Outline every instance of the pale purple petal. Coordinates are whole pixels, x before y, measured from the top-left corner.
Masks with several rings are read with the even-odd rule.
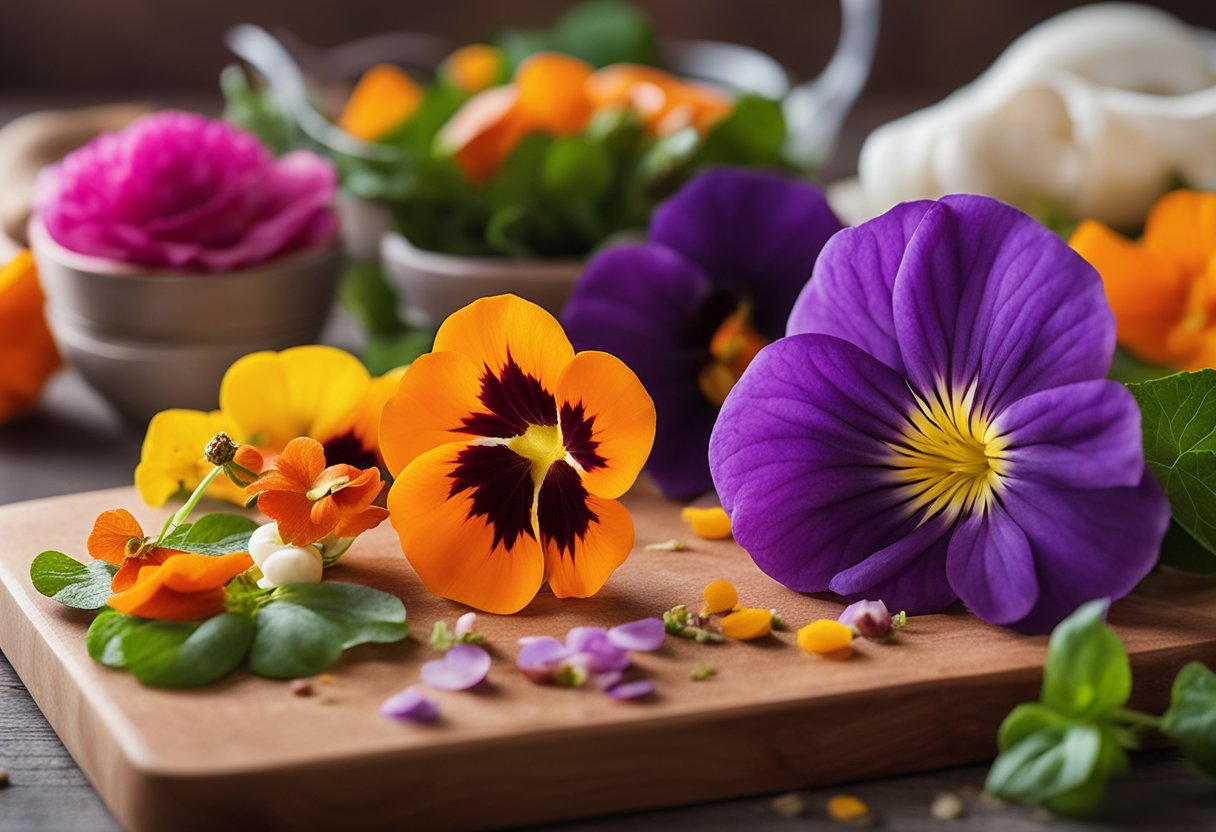
[[[442,658],[425,663],[421,669],[422,681],[428,686],[437,690],[453,691],[466,690],[480,684],[486,677],[490,669],[491,661],[489,654],[482,648],[476,645],[458,644],[449,649]]]
[[[1140,480],[1143,457],[1140,410],[1130,392],[1121,383],[1105,380],[1093,380],[1045,390],[1018,400],[1003,411],[996,420],[995,430],[1007,437],[1010,445],[1005,466],[1009,476],[1019,479],[1032,479],[1085,489],[1135,486]]]
[[[606,689],[605,693],[611,698],[622,701],[639,699],[650,696],[656,692],[656,687],[654,682],[650,680],[639,680],[628,682],[623,682]]]
[[[647,618],[614,627],[608,630],[608,640],[614,645],[622,649],[638,652],[650,652],[658,649],[663,643],[666,633],[662,620],[655,618]]]
[[[544,636],[520,638],[522,646],[517,658],[517,665],[521,672],[531,680],[535,682],[551,681],[557,669],[569,654],[564,644],[556,639]]]
[[[1057,386],[1105,377],[1115,344],[1114,320],[1098,272],[1056,235],[1017,209],[986,197],[961,195],[943,198],[925,215],[909,243],[894,286],[893,305],[897,336],[909,383],[923,395],[932,393],[944,382],[959,394],[977,384],[976,408],[992,417],[1020,398]]]
[[[591,675],[588,682],[597,690],[604,691],[617,685],[622,681],[624,675],[622,670],[613,670]]]
[[[567,649],[572,652],[579,652],[596,649],[609,644],[607,630],[601,627],[579,626],[568,631],[565,643]]]
[[[437,704],[423,695],[417,688],[410,686],[403,691],[388,698],[381,704],[380,713],[386,717],[400,721],[407,721],[427,723],[436,720],[439,714],[439,708]]]
[[[895,281],[909,241],[926,213],[935,204],[929,200],[899,204],[879,220],[843,230],[828,241],[816,263],[813,277],[803,290],[795,304],[787,325],[787,334],[818,333],[837,336],[854,344],[897,371],[903,372],[903,364],[896,336],[892,300]]]
[[[1025,534],[1002,506],[997,505],[985,513],[973,515],[960,523],[950,543],[947,561],[947,572],[951,586],[969,608],[983,619],[995,624],[1008,625],[1025,617],[1037,602],[1040,590],[1033,557]]]

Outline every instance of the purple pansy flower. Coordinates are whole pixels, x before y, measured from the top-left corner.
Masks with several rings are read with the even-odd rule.
[[[809,184],[771,173],[720,168],[698,176],[655,211],[647,243],[609,248],[594,258],[577,285],[562,318],[576,350],[601,350],[618,356],[635,371],[656,403],[657,436],[647,470],[667,495],[682,499],[693,497],[713,487],[705,454],[723,397],[761,346],[782,336],[788,315],[825,242],[841,227],[821,192]]]
[[[1144,463],[1138,408],[1125,387],[1105,379],[1115,344],[1114,322],[1097,273],[1058,237],[1012,207],[981,196],[952,196],[898,206],[879,218],[840,233],[826,247],[789,320],[789,336],[764,349],[729,396],[710,444],[710,467],[736,538],[765,572],[798,592],[832,591],[851,599],[878,597],[913,614],[938,611],[960,598],[981,618],[1027,632],[1046,632],[1084,601],[1127,594],[1153,566],[1170,516],[1167,500]]]
[[[335,236],[338,222],[332,206],[337,184],[336,170],[328,160],[303,150],[274,159],[252,134],[196,114],[168,111],[143,117],[119,132],[103,134],[40,173],[36,197],[37,212],[51,238],[70,251],[131,264],[205,272],[225,272],[266,262],[284,253],[325,243]]]

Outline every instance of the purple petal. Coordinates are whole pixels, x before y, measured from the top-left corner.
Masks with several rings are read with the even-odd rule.
[[[864,599],[852,603],[844,609],[838,618],[838,622],[851,628],[855,620],[859,614],[869,614],[871,610],[878,616],[889,616],[888,608],[882,600],[874,601]]]
[[[593,650],[609,644],[607,630],[601,627],[582,626],[573,628],[568,631],[565,643],[567,650],[574,652],[581,652],[587,650]]]
[[[908,532],[887,546],[874,552],[855,565],[836,574],[829,583],[830,590],[849,598],[880,596],[891,600],[892,605],[913,615],[940,611],[954,601],[957,595],[947,580],[946,567],[949,526],[940,516]]]
[[[650,241],[673,248],[701,267],[714,284],[751,301],[757,330],[773,341],[782,336],[793,303],[811,274],[816,258],[828,239],[842,227],[820,191],[807,183],[769,172],[723,168],[700,174],[656,210],[651,222]]]
[[[397,720],[428,723],[434,721],[439,716],[439,708],[436,703],[422,695],[417,688],[412,686],[386,699],[381,705],[380,712],[386,717]]]
[[[619,684],[623,678],[623,671],[619,670],[613,670],[591,675],[589,679],[591,686],[600,691],[605,691]]]
[[[605,693],[614,699],[623,701],[643,698],[654,694],[656,690],[655,682],[649,680],[639,680],[617,684],[606,689]]]
[[[827,590],[832,577],[902,538],[916,526],[916,519],[899,510],[905,500],[886,467],[891,453],[886,442],[900,435],[911,400],[905,381],[892,370],[853,345],[832,336],[796,334],[764,348],[728,397],[710,443],[710,465],[722,504],[731,516],[734,535],[763,571],[791,589],[810,592]]]
[[[787,334],[819,333],[837,336],[859,347],[893,369],[903,372],[903,363],[896,337],[892,300],[895,281],[909,241],[926,213],[935,204],[929,200],[900,204],[877,220],[843,230],[828,241],[816,263],[813,277],[801,293],[791,313],[787,327]]]
[[[1169,505],[1154,476],[1145,468],[1140,482],[1135,487],[1085,490],[1029,481],[1017,482],[1018,488],[1008,488],[1002,496],[1003,505],[1028,539],[1040,590],[1035,607],[1024,617],[1010,626],[1026,633],[1046,633],[1084,602],[1100,598],[1122,598],[1154,567],[1170,516]]]
[[[1014,402],[999,415],[994,428],[1009,440],[1007,475],[1016,479],[1030,479],[1089,489],[1097,487],[1134,486],[1140,482],[1143,466],[1142,438],[1139,408],[1130,392],[1123,385],[1107,380],[1092,380],[1041,391]]]
[[[949,545],[947,572],[952,588],[975,614],[992,624],[1008,625],[1026,616],[1037,602],[1040,590],[1030,546],[1023,531],[999,504],[982,514],[976,514],[960,523]]]
[[[467,644],[458,644],[449,649],[442,658],[425,663],[421,669],[422,681],[428,686],[438,690],[453,691],[466,690],[480,684],[486,677],[490,669],[491,661],[489,654],[479,646]]]
[[[656,618],[647,618],[614,627],[608,630],[608,640],[617,647],[627,650],[641,652],[648,652],[656,650],[662,645],[666,634],[663,622]]]
[[[707,491],[712,485],[705,453],[718,408],[706,399],[699,386],[698,374],[708,359],[708,343],[725,312],[712,321],[712,285],[699,268],[676,252],[659,245],[627,245],[607,249],[594,257],[576,286],[562,316],[564,325],[576,350],[600,350],[615,355],[631,367],[656,403],[656,442],[646,469],[667,496],[687,500]]]
[[[908,245],[894,288],[893,304],[897,338],[910,384],[923,395],[935,392],[943,381],[960,393],[977,383],[976,406],[993,416],[1022,397],[1058,386],[1105,377],[1114,350],[1114,321],[1098,273],[1054,233],[1016,209],[984,196],[947,196],[926,213]],[[889,213],[872,222],[894,222]]]
[[[556,639],[549,637],[541,636],[519,639],[522,646],[517,658],[517,665],[521,672],[533,682],[542,682],[551,681],[556,670],[569,654],[564,644]]]

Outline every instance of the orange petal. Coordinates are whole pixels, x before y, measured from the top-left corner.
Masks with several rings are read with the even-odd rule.
[[[439,68],[440,73],[451,80],[458,88],[468,93],[476,93],[496,83],[503,74],[504,62],[501,50],[485,44],[469,44],[458,49],[446,58]]]
[[[122,565],[129,554],[128,546],[132,540],[143,541],[144,533],[138,521],[125,509],[104,511],[96,520],[93,528],[87,539],[86,548],[91,557],[117,565]]]
[[[1177,190],[1162,197],[1152,209],[1146,222],[1144,244],[1147,249],[1180,266],[1185,273],[1197,274],[1205,270],[1216,251],[1216,194]]]
[[[494,374],[500,374],[508,362],[508,354],[523,372],[536,378],[551,392],[565,368],[574,357],[574,351],[560,324],[551,314],[539,306],[514,295],[500,295],[480,299],[453,313],[440,327],[435,339],[434,352],[455,351],[470,357],[479,368],[488,367]]]
[[[357,512],[344,512],[334,532],[339,537],[355,537],[367,531],[380,525],[389,515],[388,510],[377,506],[370,506]]]
[[[234,456],[234,462],[239,465],[256,474],[261,473],[265,464],[265,460],[260,451],[250,445],[240,445]]]
[[[34,406],[46,381],[60,364],[60,358],[44,317],[44,300],[33,258],[29,251],[23,251],[0,269],[0,357],[0,424]]]
[[[404,374],[408,367],[402,366],[389,371],[382,375],[373,379],[370,384],[359,409],[359,416],[351,431],[364,448],[375,453],[378,461],[383,464],[384,458],[379,446],[379,432],[381,418],[386,404],[394,395]]]
[[[399,475],[389,493],[390,520],[399,536],[404,553],[426,588],[432,593],[490,613],[511,614],[525,607],[536,595],[544,579],[545,560],[532,533],[518,533],[509,540],[496,534],[490,515],[475,513],[473,490],[454,491],[454,477],[461,453],[476,446],[467,442],[437,447],[415,458]],[[525,507],[531,502],[530,466],[525,463],[517,485],[526,489]],[[498,486],[508,485],[499,479]]]
[[[1185,315],[1189,289],[1186,275],[1177,264],[1128,240],[1100,223],[1091,220],[1081,223],[1070,238],[1070,245],[1097,269],[1102,278],[1107,298],[1115,315],[1118,341],[1146,361],[1161,364],[1175,364],[1181,357],[1169,344],[1169,333]]]
[[[312,489],[326,467],[324,446],[319,442],[309,437],[299,437],[290,441],[281,453],[274,460],[272,469],[250,487],[251,493],[259,493],[264,490],[307,492]]]
[[[155,568],[162,564],[169,558],[180,553],[169,549],[157,548],[138,558],[130,558],[125,561],[113,578],[111,586],[112,591],[116,593],[122,592],[136,585],[145,568]]]
[[[120,612],[140,617],[184,621],[205,619],[224,611],[226,594],[224,587],[230,580],[253,565],[249,554],[237,553],[216,557],[179,553],[169,557],[161,566],[142,566],[134,586],[109,598],[107,604]]]
[[[214,557],[205,555],[182,553],[176,554],[166,560],[158,573],[159,578],[167,588],[180,592],[192,592],[208,590],[225,586],[231,579],[253,566],[253,561],[247,553],[240,552]]]
[[[347,101],[338,121],[339,126],[348,133],[366,141],[374,141],[381,138],[413,115],[422,100],[422,89],[410,76],[395,66],[380,63],[368,70],[360,79]]]
[[[653,67],[634,64],[615,64],[595,71],[586,81],[586,93],[596,108],[627,108],[633,106],[636,88],[648,85],[665,94],[676,87],[679,83],[678,79],[669,73]],[[649,114],[656,114],[661,107]],[[667,105],[664,99],[663,106]]]
[[[545,557],[549,584],[554,594],[560,598],[572,597],[585,598],[597,593],[616,569],[622,565],[632,550],[634,542],[634,526],[628,510],[617,501],[589,495],[586,505],[597,519],[587,526],[586,534],[577,542],[572,551],[561,551],[551,540],[545,544]]]
[[[317,504],[310,500],[302,492],[273,490],[261,493],[258,500],[258,509],[265,515],[277,523],[281,540],[296,546],[304,546],[314,543],[333,531],[333,525],[337,522],[336,517],[331,525],[319,524],[314,519],[313,510]]]
[[[471,414],[485,409],[479,398],[483,366],[465,354],[450,351],[429,353],[420,357],[408,369],[394,394],[382,409],[379,442],[387,470],[395,477],[418,455],[441,445],[474,438],[474,434],[461,429],[464,420]]]
[[[520,63],[515,75],[515,82],[519,90],[519,108],[529,128],[559,135],[578,133],[586,129],[593,111],[593,106],[586,89],[593,70],[589,65],[573,57],[559,53],[536,53]]]
[[[654,403],[634,373],[620,360],[604,352],[588,351],[577,354],[564,370],[557,384],[557,398],[560,410],[563,439],[567,450],[583,469],[583,484],[592,493],[609,499],[621,496],[632,486],[649,456],[654,441],[656,416]]]
[[[529,129],[518,107],[519,93],[517,85],[506,85],[485,90],[470,98],[444,126],[436,137],[436,144],[442,151],[452,155],[456,163],[470,180],[477,183],[484,182],[497,172]]]

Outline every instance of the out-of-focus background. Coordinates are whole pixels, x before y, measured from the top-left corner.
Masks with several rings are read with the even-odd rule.
[[[409,30],[440,34],[459,44],[486,37],[497,25],[548,26],[575,2],[571,0],[139,0],[0,0],[0,123],[27,109],[147,96],[159,101],[219,109],[218,71],[232,59],[221,42],[225,29],[240,21],[289,30],[311,45],[328,46],[379,32]],[[862,137],[876,124],[929,103],[981,73],[1017,35],[1038,22],[1083,3],[1066,0],[886,0],[880,38],[871,80],[843,135],[839,154],[825,174],[850,172]],[[799,79],[811,77],[824,66],[835,44],[841,15],[836,0],[634,0],[664,36],[735,41],[762,49],[783,63]],[[1216,29],[1215,0],[1169,0],[1154,4],[1191,23]]]

